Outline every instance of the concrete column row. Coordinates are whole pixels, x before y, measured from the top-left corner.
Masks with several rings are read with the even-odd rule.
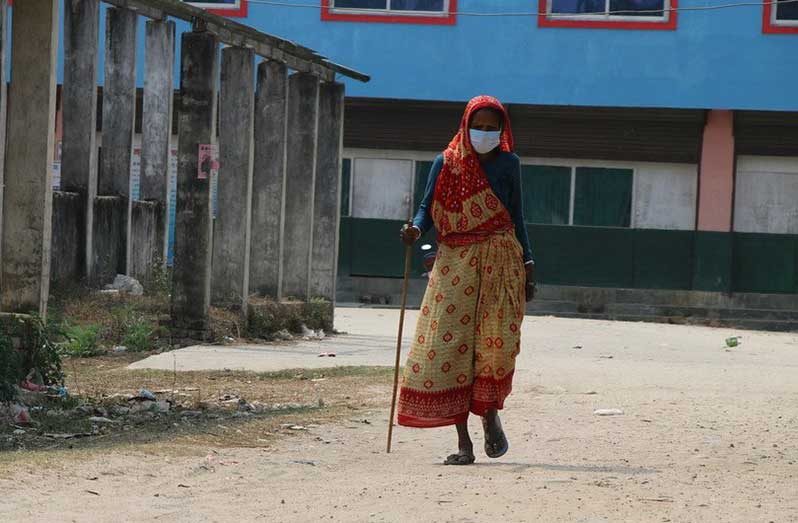
[[[340,191],[340,169],[343,121],[343,84],[319,82],[318,77],[298,72],[288,77],[285,65],[269,61],[259,63],[254,98],[254,147],[251,114],[252,56],[246,50],[225,49],[222,59],[219,207],[215,228],[213,267],[213,302],[220,304],[243,303],[249,294],[259,294],[276,298],[294,298],[302,300],[319,297],[333,301],[336,273]],[[241,234],[249,226],[250,234]]]
[[[285,65],[266,61],[255,67],[253,51],[234,47],[225,49],[221,58],[220,173],[218,216],[215,225],[211,213],[211,180],[199,154],[215,145],[219,42],[213,35],[199,31],[182,34],[179,122],[178,180],[172,310],[176,326],[192,331],[207,330],[210,300],[243,306],[251,292],[306,300],[318,296],[333,300],[338,229],[343,85],[319,83],[318,77],[300,72],[288,76]],[[65,5],[65,57],[63,186],[78,215],[69,225],[78,242],[86,244],[83,274],[104,278],[145,265],[147,260],[131,259],[131,253],[156,238],[158,254],[165,251],[165,218],[172,99],[171,86],[175,27],[171,22],[148,22],[142,170],[142,201],[130,206],[130,166],[135,109],[136,13],[114,7],[107,12],[103,134],[98,173],[94,154],[97,139],[95,134],[99,0],[66,0]],[[3,310],[45,312],[48,293],[52,216],[51,161],[53,157],[58,0],[27,0],[15,8],[14,41],[26,44],[13,46],[11,100],[6,137],[0,136],[0,145],[9,143],[0,173],[6,172],[3,198],[0,286]],[[0,11],[0,37],[5,29],[5,8]],[[4,107],[4,81],[0,76],[0,107]],[[131,220],[142,224],[131,237]]]

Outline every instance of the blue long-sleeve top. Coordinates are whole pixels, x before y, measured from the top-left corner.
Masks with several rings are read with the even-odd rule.
[[[524,263],[531,262],[533,258],[526,228],[524,222],[521,195],[520,160],[516,154],[501,151],[496,158],[482,165],[491,188],[510,214],[514,223],[516,236],[523,250]],[[435,159],[430,171],[423,199],[412,223],[421,230],[422,234],[428,231],[433,225],[433,220],[431,214],[431,206],[438,177],[445,161],[442,154]]]

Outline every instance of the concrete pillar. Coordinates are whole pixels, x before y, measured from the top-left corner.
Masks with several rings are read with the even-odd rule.
[[[735,146],[733,131],[733,112],[725,110],[711,110],[708,114],[703,140],[699,179],[698,230],[722,232],[729,232],[732,227],[733,194],[734,190]]]
[[[321,84],[319,96],[318,138],[313,213],[313,233],[310,284],[310,298],[323,298],[331,302],[335,301],[337,259],[340,215],[341,167],[341,156],[343,141],[344,85],[339,83],[326,83]]]
[[[258,65],[255,110],[255,131],[251,239],[250,292],[276,298],[279,294],[281,271],[281,245],[283,234],[283,223],[286,162],[286,128],[288,81],[286,65],[273,61],[263,61]]]
[[[96,136],[99,0],[67,0],[65,4],[64,21],[64,78],[62,94],[63,130],[61,169],[61,191],[78,193],[77,202],[73,202],[75,210],[82,218],[74,222],[79,231],[69,236],[78,240],[79,250],[78,271],[85,276],[91,274],[93,205],[97,190],[97,157]]]
[[[5,160],[5,184],[2,238],[2,294],[1,307],[6,312],[36,312],[45,316],[49,290],[52,206],[52,162],[54,146],[56,91],[56,66],[58,35],[59,0],[27,0],[15,3],[12,33],[12,64],[13,76],[9,94],[10,100],[7,127],[7,152]]]
[[[693,267],[693,289],[717,292],[730,292],[733,285],[734,243],[732,234],[734,181],[735,177],[735,142],[733,132],[733,111],[713,110],[708,113],[703,139],[701,161],[699,170],[697,228],[695,239]]]
[[[212,238],[210,177],[199,176],[199,145],[215,143],[215,136],[218,60],[218,42],[212,34],[201,32],[187,32],[181,36],[181,100],[179,113],[178,172],[176,204],[172,306],[172,319],[176,328],[200,334],[207,331],[210,300]]]
[[[283,270],[281,297],[291,297],[303,300],[309,299],[309,281],[313,223],[313,207],[315,174],[316,166],[319,81],[317,77],[307,73],[294,73],[289,78],[288,114],[287,127],[287,156],[284,231],[286,240],[283,245],[282,264]]]
[[[121,242],[121,260],[109,253],[95,252],[95,264],[100,262],[109,264],[95,267],[96,272],[105,277],[116,272],[127,273],[130,206],[130,170],[136,101],[136,46],[137,14],[133,11],[120,8],[108,8],[106,17],[105,80],[103,94],[103,129],[98,191],[101,196],[118,196],[125,201],[120,207],[124,219],[118,221],[123,228],[117,232]]]
[[[163,216],[157,221],[158,227],[153,231],[156,241],[160,243],[162,249],[154,251],[156,258],[149,263],[166,264],[168,219],[168,176],[173,106],[173,75],[175,32],[175,23],[170,21],[147,21],[146,26],[145,59],[145,80],[143,98],[140,200],[158,202]],[[131,238],[141,237],[139,233],[133,230]],[[138,248],[134,241],[132,249]]]
[[[8,40],[7,31],[8,11],[6,3],[0,4],[0,234],[2,236],[3,226],[4,177],[6,146],[6,126],[8,101],[7,97],[6,64],[7,44]],[[0,235],[0,264],[2,263],[2,240]],[[2,288],[2,271],[0,266],[0,292]]]
[[[250,224],[253,175],[254,55],[253,50],[239,47],[229,47],[222,50],[219,128],[219,150],[220,158],[217,212],[214,228],[212,284],[212,299],[215,304],[244,306],[249,293],[250,237]]]

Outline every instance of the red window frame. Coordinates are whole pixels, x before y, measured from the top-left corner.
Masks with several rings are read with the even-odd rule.
[[[394,14],[374,14],[348,13],[336,12],[331,6],[330,0],[321,0],[321,20],[326,21],[361,22],[376,23],[395,23],[430,25],[455,25],[457,16],[457,0],[449,0],[449,13],[441,16],[426,16]]]
[[[237,7],[227,8],[208,8],[201,5],[201,4],[206,3],[199,0],[195,2],[184,0],[187,3],[206,9],[210,13],[233,18],[246,18],[248,15],[248,0],[239,0],[239,4]]]
[[[538,27],[545,28],[581,28],[604,29],[637,30],[676,30],[678,18],[678,11],[675,10],[669,11],[667,20],[663,21],[640,22],[627,20],[620,20],[616,21],[610,20],[557,19],[548,17],[548,0],[539,0],[538,23]],[[678,9],[678,0],[670,0],[670,9]]]
[[[798,34],[798,26],[786,25],[781,25],[773,23],[772,18],[774,14],[774,4],[775,0],[771,1],[765,1],[763,7],[763,33],[770,34]]]

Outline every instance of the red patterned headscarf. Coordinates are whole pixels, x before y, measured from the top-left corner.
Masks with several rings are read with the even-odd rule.
[[[442,240],[452,233],[464,234],[489,232],[504,229],[512,226],[512,219],[493,193],[475,150],[470,142],[469,125],[474,114],[481,109],[493,109],[503,116],[499,149],[504,152],[512,152],[514,145],[509,116],[505,108],[496,98],[489,96],[479,96],[474,98],[467,104],[458,132],[444,152],[444,164],[437,181],[434,195],[433,218]]]

